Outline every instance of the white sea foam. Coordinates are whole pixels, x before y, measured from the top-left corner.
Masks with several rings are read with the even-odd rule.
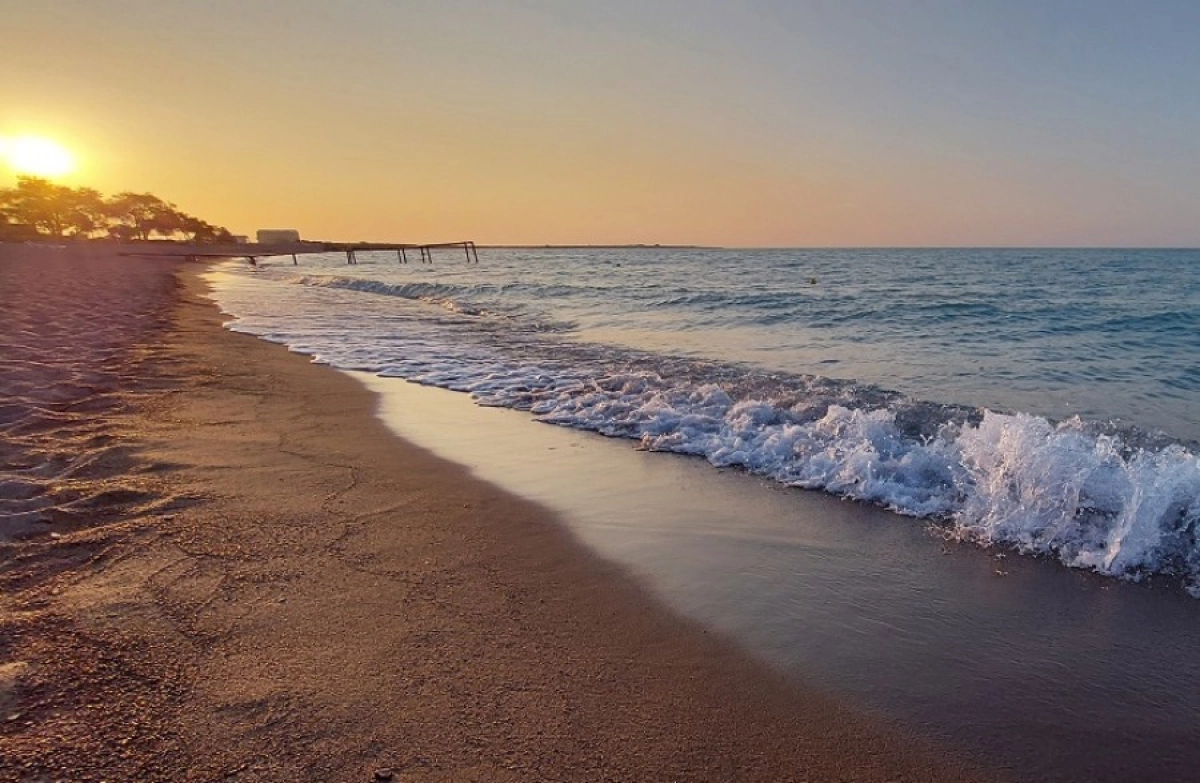
[[[896,409],[829,406],[815,419],[806,403],[785,408],[768,399],[732,399],[720,386],[675,384],[651,374],[624,373],[591,378],[558,376],[537,367],[441,368],[409,376],[420,382],[470,392],[483,404],[527,409],[544,422],[636,439],[644,449],[702,456],[716,466],[735,466],[792,486],[821,490],[880,505],[905,515],[944,521],[953,536],[985,545],[1006,545],[1026,553],[1058,557],[1063,563],[1134,581],[1156,573],[1180,576],[1200,595],[1200,553],[1195,539],[1200,513],[1200,458],[1177,444],[1156,450],[1131,449],[1117,436],[1091,433],[1078,418],[1055,424],[1042,417],[984,411],[977,424],[945,424],[933,438],[913,439],[896,424]],[[388,374],[408,376],[403,369],[394,367]]]
[[[292,289],[326,288],[436,304],[443,315],[370,308],[370,302],[355,300],[360,317],[321,318],[333,308],[317,302],[304,318],[286,293],[248,290],[249,282],[217,289],[223,306],[240,316],[233,328],[283,342],[336,366],[372,371],[472,394],[480,404],[525,409],[541,421],[631,439],[644,449],[699,456],[718,466],[735,466],[790,486],[821,490],[885,507],[901,514],[936,520],[949,535],[984,545],[1001,545],[1131,581],[1161,574],[1179,578],[1200,597],[1200,458],[1182,444],[1146,446],[1120,432],[1105,432],[1076,418],[1056,423],[1040,416],[979,410],[949,415],[901,396],[819,378],[759,374],[736,367],[703,367],[662,357],[548,341],[472,323],[489,319],[483,308],[462,305],[470,290],[453,285],[300,276],[288,278]]]
[[[1134,580],[1160,571],[1185,576],[1194,592],[1200,589],[1200,560],[1195,537],[1200,516],[1200,458],[1177,444],[1156,450],[1130,450],[1115,436],[1088,434],[1077,419],[1054,425],[1037,416],[987,414],[978,426],[965,428],[955,442],[966,477],[962,503],[954,514],[955,530],[966,539],[1012,545],[1025,552],[1055,555],[1066,564]]]

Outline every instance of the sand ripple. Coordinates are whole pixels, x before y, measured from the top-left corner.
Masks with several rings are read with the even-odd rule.
[[[22,247],[0,247],[0,410],[0,542],[24,540],[90,527],[153,509],[163,501],[129,446],[126,418],[144,391],[140,384],[145,359],[152,351],[154,335],[169,315],[175,285],[173,264],[76,250],[35,253]]]

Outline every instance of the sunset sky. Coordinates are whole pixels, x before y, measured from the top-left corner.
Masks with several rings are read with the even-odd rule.
[[[0,83],[0,138],[31,134],[58,140],[76,154],[79,168],[64,181],[109,191],[151,191],[240,234],[262,227],[296,227],[309,238],[416,242],[467,239],[491,243],[678,243],[747,246],[1108,245],[1197,246],[1200,238],[1200,2],[1073,0],[829,0],[684,1],[622,0],[0,0],[5,77]],[[0,184],[12,184],[14,173],[0,166]]]

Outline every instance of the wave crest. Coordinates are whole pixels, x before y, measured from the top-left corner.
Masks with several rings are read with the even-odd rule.
[[[1154,574],[1181,577],[1193,593],[1200,597],[1200,549],[1195,538],[1200,517],[1200,457],[1177,443],[1157,448],[1136,448],[1120,435],[1096,432],[1079,418],[1057,423],[1038,416],[984,411],[966,421],[944,420],[932,436],[915,436],[900,420],[905,408],[921,405],[901,398],[884,407],[855,407],[854,402],[813,406],[807,399],[788,405],[767,398],[733,399],[719,384],[675,384],[653,374],[628,373],[546,384],[529,375],[513,386],[492,375],[486,382],[455,383],[454,387],[471,392],[484,404],[528,409],[542,421],[638,440],[642,449],[701,456],[716,466],[737,467],[791,486],[820,490],[879,505],[905,515],[940,521],[951,536],[987,546],[1004,545],[1025,553],[1055,557],[1065,564],[1136,582]]]
[[[463,287],[445,284],[417,282],[400,284],[391,284],[375,280],[348,277],[330,276],[313,276],[305,275],[295,278],[295,282],[302,285],[355,291],[421,301],[441,307],[447,310],[461,315],[478,316],[491,314],[483,308],[470,303],[468,297],[471,291]]]

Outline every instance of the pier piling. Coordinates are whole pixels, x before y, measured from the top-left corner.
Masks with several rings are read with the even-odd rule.
[[[188,259],[242,257],[256,266],[259,258],[270,257],[291,256],[294,265],[298,265],[300,255],[312,254],[345,253],[347,265],[358,265],[358,251],[395,251],[399,263],[408,265],[407,250],[418,249],[421,264],[433,264],[432,252],[433,248],[462,248],[468,264],[479,263],[477,247],[473,240],[439,243],[371,243],[297,242],[273,244],[255,243],[201,245],[177,243],[146,243],[146,247],[121,252],[120,255],[131,256],[184,258]]]

